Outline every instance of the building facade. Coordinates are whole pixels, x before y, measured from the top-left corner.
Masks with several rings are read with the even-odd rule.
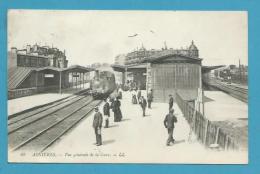
[[[179,54],[168,54],[170,55],[161,56],[153,59],[149,59],[145,60],[147,63],[146,89],[153,89],[154,97],[154,101],[163,102],[167,102],[170,94],[175,95],[177,92],[185,101],[193,101],[197,98],[198,94],[198,90],[202,88],[201,75],[201,63],[202,59],[198,58],[193,58],[188,56],[184,56]]]
[[[32,46],[28,45],[27,45],[26,49],[22,49],[18,50],[17,48],[13,47],[12,47],[10,52],[8,52],[8,68],[17,67],[33,67],[37,68],[42,67],[48,67],[66,68],[68,65],[68,61],[65,54],[65,49],[63,52],[56,48],[51,48],[47,46],[40,46],[36,44]]]
[[[162,56],[172,54],[176,54],[190,57],[194,58],[198,58],[199,56],[199,51],[197,47],[195,45],[193,41],[192,41],[190,46],[184,49],[183,48],[179,49],[171,49],[173,48],[168,49],[166,45],[160,50],[156,49],[147,50],[142,44],[142,46],[141,48],[133,51],[127,54],[125,59],[125,63],[126,65],[137,64],[141,62],[145,59],[150,58]]]
[[[123,72],[125,78],[123,79],[127,79],[129,73],[133,77],[132,81],[136,83],[139,88],[148,90],[153,89],[154,99],[155,102],[168,102],[169,94],[174,95],[178,93],[184,100],[188,101],[192,101],[196,100],[198,96],[198,92],[202,87],[202,60],[199,56],[199,51],[192,40],[190,47],[183,49],[168,49],[165,43],[164,49],[158,50],[146,50],[143,46],[139,49],[129,53],[126,56],[125,66],[114,65],[115,70]]]

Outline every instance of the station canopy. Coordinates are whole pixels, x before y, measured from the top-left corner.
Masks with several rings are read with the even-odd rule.
[[[73,65],[69,67],[62,70],[62,71],[67,72],[77,72],[84,73],[92,71],[96,70],[95,69],[82,66],[78,65]]]
[[[172,54],[166,53],[168,54],[161,54],[152,56],[145,58],[141,61],[141,63],[156,62],[161,62],[166,60],[170,61],[181,60],[186,60],[199,62],[203,59],[199,58],[191,57],[186,55],[180,54],[175,54],[177,53]]]
[[[60,72],[78,72],[83,73],[93,71],[95,70],[92,68],[90,68],[78,65],[73,65],[67,68],[63,68],[51,67],[46,67],[34,69],[37,71],[41,71],[50,70]]]
[[[217,69],[223,67],[225,67],[225,65],[219,65],[217,66],[203,66],[202,69],[202,73],[207,73],[211,71],[212,70]]]
[[[131,72],[136,70],[137,69],[146,69],[147,65],[144,63],[141,63],[137,64],[123,65],[113,64],[112,67],[115,71],[124,72],[126,71]]]

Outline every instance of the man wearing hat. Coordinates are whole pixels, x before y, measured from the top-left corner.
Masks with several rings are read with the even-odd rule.
[[[170,94],[169,97],[169,110],[171,110],[172,109],[174,100],[172,94]]]
[[[164,125],[166,129],[167,127],[168,133],[168,137],[166,145],[169,146],[171,142],[174,143],[175,139],[174,141],[173,135],[174,125],[177,121],[177,117],[174,114],[174,109],[170,109],[170,110],[169,114],[167,114],[164,120]]]
[[[151,105],[153,98],[152,88],[151,90],[150,88],[147,95],[148,107],[150,109],[151,109]]]
[[[99,111],[98,107],[96,106],[94,110],[95,110],[94,118],[93,123],[93,127],[95,132],[96,138],[96,145],[98,146],[102,145],[101,129],[103,120],[102,115]]]
[[[107,100],[108,99],[104,99],[105,104],[104,104],[103,108],[103,112],[105,120],[105,127],[103,128],[108,128],[109,127],[109,123],[110,111],[110,106]]]

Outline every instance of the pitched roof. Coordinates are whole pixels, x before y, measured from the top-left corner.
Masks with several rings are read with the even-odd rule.
[[[198,61],[200,61],[203,59],[199,58],[191,57],[187,55],[180,54],[174,53],[163,53],[161,54],[157,54],[153,56],[148,57],[143,59],[142,62],[153,62],[158,61],[171,57],[177,57],[175,56],[181,57],[187,59]]]
[[[79,71],[84,72],[94,71],[95,69],[94,68],[90,68],[78,65],[73,65],[69,67],[62,70],[63,71],[71,71],[75,70]]]
[[[18,87],[30,74],[31,72],[35,70],[34,68],[20,67],[12,67],[14,68],[9,68],[8,71],[8,89],[14,89]]]

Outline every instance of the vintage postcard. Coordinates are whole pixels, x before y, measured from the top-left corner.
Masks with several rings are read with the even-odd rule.
[[[8,83],[8,122],[8,161],[17,163],[21,162],[36,163],[148,163],[171,164],[248,164],[248,17],[246,11],[174,11],[72,10],[28,10],[10,9],[8,13]]]

